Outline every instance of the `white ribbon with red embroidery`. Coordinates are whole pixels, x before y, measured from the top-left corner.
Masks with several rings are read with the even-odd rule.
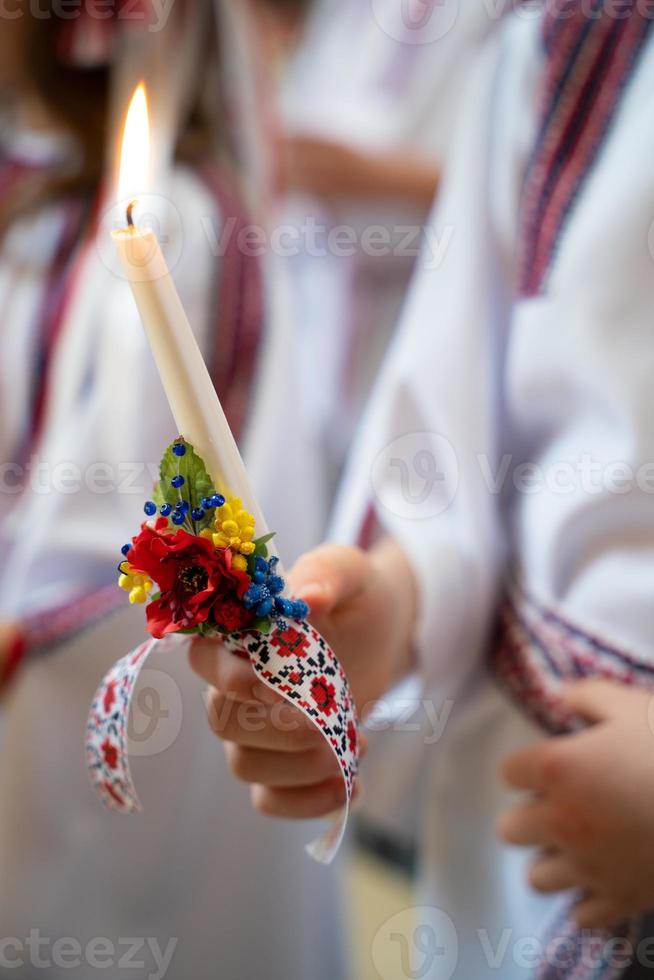
[[[343,669],[323,637],[307,622],[290,622],[268,635],[249,633],[224,639],[225,646],[235,654],[246,653],[259,680],[301,711],[319,729],[330,746],[339,764],[346,791],[345,805],[324,835],[306,847],[311,856],[321,863],[329,864],[337,852],[343,837],[358,770],[358,725],[355,707]],[[87,724],[86,757],[92,783],[106,807],[125,813],[139,812],[141,807],[132,779],[127,748],[130,706],[139,675],[147,659],[161,641],[151,640],[144,643],[114,666],[101,683],[92,704]]]

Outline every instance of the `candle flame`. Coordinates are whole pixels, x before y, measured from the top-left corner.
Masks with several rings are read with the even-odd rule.
[[[140,82],[133,94],[126,117],[122,140],[118,188],[119,198],[122,202],[133,198],[147,189],[149,182],[150,158],[150,131],[147,94],[145,84]]]

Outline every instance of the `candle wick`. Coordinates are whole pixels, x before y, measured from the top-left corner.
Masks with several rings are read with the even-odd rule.
[[[132,228],[134,227],[133,214],[133,210],[136,204],[136,201],[131,201],[127,206],[126,215],[128,227]]]

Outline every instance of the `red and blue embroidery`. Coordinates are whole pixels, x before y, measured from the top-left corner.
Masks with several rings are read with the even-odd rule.
[[[540,94],[540,130],[527,171],[522,203],[523,222],[519,257],[518,290],[520,297],[532,297],[542,291],[556,251],[571,213],[587,178],[597,160],[616,113],[622,90],[629,79],[648,35],[653,20],[646,8],[635,0],[624,0],[617,17],[614,5],[607,0],[593,0],[588,4],[549,1],[544,18],[543,37],[546,60]]]
[[[492,662],[495,673],[518,702],[538,724],[553,734],[565,733],[575,727],[575,720],[561,710],[558,694],[559,685],[564,681],[578,680],[587,677],[599,677],[631,685],[654,687],[654,662],[644,660],[635,653],[573,623],[556,606],[538,601],[517,584],[510,591],[500,610],[497,639],[493,649]]]

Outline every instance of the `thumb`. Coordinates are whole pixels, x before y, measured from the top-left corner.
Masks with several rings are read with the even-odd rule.
[[[345,601],[352,599],[366,587],[370,573],[368,560],[364,552],[357,548],[335,545],[324,545],[300,558],[289,574],[288,579],[292,594],[306,601],[314,614],[322,615],[330,613]]]
[[[626,684],[600,679],[589,679],[578,682],[566,683],[562,685],[560,693],[562,702],[569,710],[592,723],[598,723],[607,720],[615,715],[627,700],[630,704],[630,695],[633,696],[633,692]]]

